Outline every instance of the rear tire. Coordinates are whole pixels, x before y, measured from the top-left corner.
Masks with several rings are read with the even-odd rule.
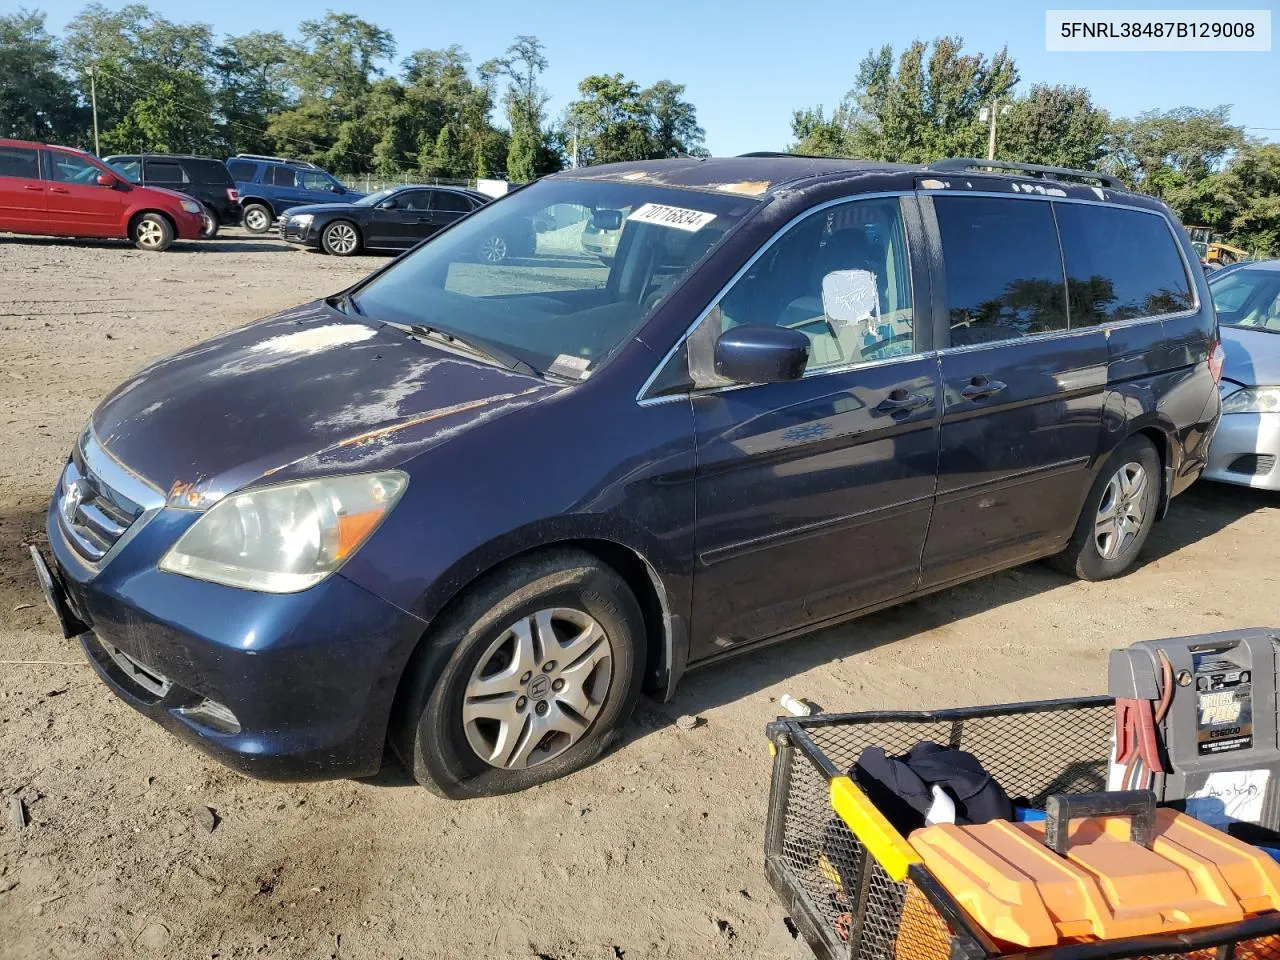
[[[359,230],[353,223],[343,220],[336,220],[325,226],[321,235],[321,244],[326,253],[336,256],[350,256],[358,253],[362,245],[362,240]]]
[[[585,551],[559,548],[522,558],[486,576],[456,601],[426,637],[406,674],[391,726],[392,748],[420,784],[443,796],[459,799],[510,793],[566,775],[595,761],[616,744],[640,694],[646,656],[645,621],[634,595],[618,574]]]
[[[216,238],[219,232],[220,226],[217,213],[210,207],[206,205],[202,215],[202,227],[200,235],[200,239],[210,240]]]
[[[243,223],[246,230],[254,234],[264,234],[270,230],[274,219],[272,211],[261,203],[254,202],[243,206]]]
[[[168,219],[159,213],[149,212],[141,215],[134,222],[131,232],[131,239],[137,248],[149,252],[162,252],[170,247],[174,239],[174,228]]]
[[[1124,573],[1136,560],[1153,526],[1158,507],[1161,484],[1161,463],[1156,449],[1146,437],[1134,435],[1119,446],[1099,473],[1085,503],[1072,538],[1064,552],[1050,559],[1050,565],[1066,575],[1089,581],[1110,579]]]

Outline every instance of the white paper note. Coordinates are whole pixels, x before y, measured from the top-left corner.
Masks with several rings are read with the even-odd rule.
[[[1186,809],[1188,814],[1203,822],[1213,824],[1224,824],[1234,820],[1257,823],[1261,818],[1269,775],[1269,770],[1253,770],[1217,772],[1209,775],[1205,784],[1186,797]]]

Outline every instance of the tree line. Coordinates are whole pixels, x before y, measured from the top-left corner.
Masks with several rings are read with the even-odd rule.
[[[906,162],[927,162],[947,157],[987,157],[989,127],[981,118],[983,108],[997,111],[996,159],[1073,167],[1111,173],[1131,188],[1165,199],[1186,224],[1207,225],[1245,249],[1264,254],[1280,251],[1280,145],[1249,138],[1241,127],[1230,124],[1230,106],[1202,109],[1184,107],[1146,112],[1134,118],[1113,117],[1093,103],[1090,93],[1082,87],[1038,84],[1018,92],[1019,75],[1014,60],[1004,48],[992,56],[965,53],[961,37],[941,37],[930,44],[918,40],[896,55],[889,45],[869,51],[860,64],[852,87],[829,116],[820,106],[795,111],[792,118],[793,152]]]
[[[85,7],[57,38],[47,30],[44,14],[25,10],[0,17],[0,135],[91,146],[90,89],[96,89],[102,152],[278,153],[306,159],[345,175],[467,178],[501,176],[523,183],[568,164],[705,154],[703,130],[683,85],[663,78],[647,88],[617,73],[584,77],[575,100],[552,118],[542,80],[549,61],[538,38],[519,35],[502,53],[475,65],[461,46],[416,50],[398,60],[393,34],[352,13],[333,13],[300,23],[297,37],[261,31],[219,37],[207,23],[174,23],[140,3],[113,10],[96,3]],[[1020,89],[1017,64],[1004,48],[992,56],[965,52],[959,37],[914,42],[897,54],[888,46],[870,50],[860,63],[851,89],[829,115],[820,106],[794,111],[793,152],[907,162],[986,155],[988,130],[980,111],[994,108],[998,119],[996,158],[1100,170],[1169,203],[1186,223],[1206,225],[1254,253],[1280,251],[1280,146],[1252,139],[1230,121],[1230,107],[1173,109],[1112,118],[1083,87],[1039,84]]]
[[[237,152],[282,154],[308,160],[344,174],[461,178],[503,176],[522,183],[570,163],[575,145],[582,162],[703,153],[703,133],[683,85],[663,79],[646,89],[618,74],[586,77],[579,86],[579,96],[558,119],[549,117],[541,79],[548,66],[545,48],[535,36],[517,36],[504,52],[475,66],[461,46],[416,50],[397,62],[393,34],[352,13],[333,13],[300,24],[296,39],[275,31],[221,36],[204,23],[175,23],[140,3],[113,10],[96,3],[86,6],[57,38],[48,31],[44,13],[26,10],[0,17],[0,136],[93,147],[91,93],[96,93],[101,152],[187,152],[226,157]]]

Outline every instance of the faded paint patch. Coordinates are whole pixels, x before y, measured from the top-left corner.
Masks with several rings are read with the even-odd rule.
[[[360,324],[329,324],[269,338],[251,346],[249,350],[256,353],[295,354],[310,354],[372,338],[377,334],[374,328]]]
[[[622,176],[621,179],[630,181],[634,181],[646,179],[649,174],[645,171],[633,171]]]
[[[748,196],[759,196],[766,192],[770,185],[770,181],[759,180],[755,181],[744,181],[719,184],[715,186],[716,191]]]
[[[921,186],[926,189],[942,189],[949,188],[950,184],[947,182],[931,178],[927,178],[921,181]]]
[[[198,478],[192,481],[175,480],[168,491],[167,500],[170,507],[193,509],[202,509],[211,505],[221,499],[224,494],[210,489],[211,481],[204,478]]]

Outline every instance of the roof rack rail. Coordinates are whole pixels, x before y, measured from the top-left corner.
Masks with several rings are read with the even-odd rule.
[[[1126,190],[1125,185],[1116,176],[1092,171],[1038,164],[991,160],[976,158],[952,158],[936,161],[928,165],[928,169],[935,171],[953,171],[957,172],[985,169],[1025,174],[1050,179],[1069,179],[1095,181],[1111,189]]]
[[[827,155],[821,155],[801,154],[782,151],[754,151],[738,155],[739,158],[791,158],[814,159],[848,159]]]
[[[233,159],[239,159],[256,160],[279,163],[300,167],[312,169],[320,169],[315,164],[305,160],[293,159],[275,156],[247,153],[237,153]]]

